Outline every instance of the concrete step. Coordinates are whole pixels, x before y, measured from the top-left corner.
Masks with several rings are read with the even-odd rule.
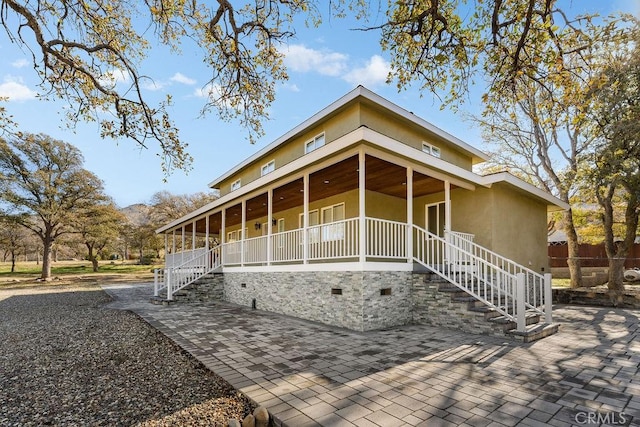
[[[558,332],[559,328],[559,324],[553,323],[550,324],[546,323],[539,323],[526,326],[525,331],[521,331],[511,330],[506,333],[518,340],[526,343],[536,341],[554,334]]]

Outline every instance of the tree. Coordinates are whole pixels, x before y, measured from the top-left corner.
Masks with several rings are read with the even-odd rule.
[[[119,236],[123,227],[126,222],[126,218],[117,208],[113,202],[107,201],[96,205],[87,207],[81,214],[76,217],[76,223],[73,228],[87,250],[87,257],[92,263],[93,271],[97,272],[99,268],[98,261],[99,254],[107,245],[115,242]]]
[[[151,199],[150,203],[152,207],[149,213],[150,220],[156,229],[197,209],[207,204],[216,200],[218,196],[216,194],[200,192],[192,194],[178,195],[174,195],[167,191],[162,191],[154,194]]]
[[[79,150],[71,145],[44,135],[25,134],[20,137],[0,140],[0,199],[3,203],[3,215],[8,216],[37,235],[42,242],[43,250],[42,279],[49,280],[51,275],[51,254],[52,246],[57,238],[72,231],[71,227],[77,214],[104,199],[102,182],[92,173],[82,168],[83,159]]]
[[[605,68],[590,93],[592,102],[589,116],[594,120],[602,137],[593,157],[594,163],[586,173],[588,177],[587,181],[602,209],[602,220],[605,248],[609,262],[608,287],[613,300],[619,302],[624,290],[623,276],[625,260],[637,236],[640,211],[640,21],[636,20],[629,30],[633,42],[603,53]],[[623,212],[621,221],[616,220],[616,212]]]
[[[145,146],[150,140],[158,143],[163,156],[163,169],[188,168],[191,159],[169,115],[170,95],[156,107],[148,104],[142,85],[149,77],[142,75],[139,68],[154,43],[161,43],[179,52],[180,43],[193,42],[202,48],[205,63],[211,67],[212,76],[206,87],[209,96],[202,113],[214,111],[225,120],[237,118],[247,128],[250,141],[263,133],[262,121],[268,118],[268,108],[275,97],[275,84],[288,78],[279,47],[295,35],[294,21],[304,20],[305,25],[318,25],[323,21],[319,2],[308,0],[260,0],[242,3],[220,0],[213,6],[207,2],[172,0],[145,2],[114,0],[107,4],[91,0],[83,2],[37,0],[30,2],[0,0],[0,21],[9,39],[30,53],[34,68],[41,77],[41,95],[67,100],[74,107],[68,114],[71,126],[79,120],[98,121],[103,137],[130,138]],[[461,7],[459,0],[423,0],[410,2],[391,2],[386,12],[388,20],[380,26],[360,28],[367,31],[381,31],[381,46],[392,55],[392,76],[397,77],[398,88],[406,88],[412,81],[419,81],[423,90],[439,93],[449,87],[445,101],[454,103],[462,100],[475,75],[489,80],[488,93],[497,98],[509,91],[515,78],[523,75],[535,80],[544,79],[538,72],[540,63],[553,64],[572,70],[562,58],[580,52],[559,50],[553,55],[541,54],[539,46],[557,42],[567,35],[581,37],[581,29],[556,6],[556,0],[497,0],[476,2],[468,8]],[[356,17],[378,16],[383,3],[371,6],[364,0],[333,0],[326,6],[325,15],[340,17],[352,12]]]
[[[6,261],[7,254],[11,256],[11,273],[15,272],[15,265],[18,257],[23,251],[27,251],[24,245],[26,230],[9,217],[0,217],[0,244],[5,252],[4,259],[2,260]]]

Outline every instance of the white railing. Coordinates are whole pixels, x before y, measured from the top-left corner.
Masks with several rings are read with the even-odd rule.
[[[252,238],[244,240],[244,255],[243,264],[259,264],[267,262],[267,246],[268,240],[267,236],[262,236],[260,237]]]
[[[171,267],[181,265],[203,255],[206,250],[205,248],[196,248],[196,249],[179,252],[165,255],[165,267]]]
[[[172,300],[175,292],[192,283],[199,278],[221,266],[221,249],[219,245],[207,251],[203,250],[199,256],[190,259],[184,263],[179,265],[156,270],[154,276],[154,295],[159,296],[160,291],[166,287],[167,299]]]
[[[353,258],[359,255],[359,218],[353,218],[307,228],[308,255],[308,259],[313,260],[349,258]]]
[[[460,248],[445,239],[414,225],[414,259],[432,271],[517,323],[517,330],[524,331],[526,324],[526,312],[531,311],[544,316],[546,322],[551,323],[551,275],[541,275],[465,239]]]
[[[303,248],[302,243],[303,233],[303,229],[298,229],[274,234],[271,237],[271,253],[272,261],[277,263],[286,262],[299,262],[303,260]]]
[[[366,218],[366,234],[367,238],[366,245],[366,255],[371,257],[393,259],[407,259],[407,224],[399,222],[370,218]]]

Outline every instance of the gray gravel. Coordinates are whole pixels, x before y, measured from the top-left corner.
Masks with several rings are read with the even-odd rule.
[[[4,290],[0,289],[0,426],[29,426],[52,425],[62,426],[105,425],[177,426],[226,425],[228,418],[241,419],[253,409],[247,399],[156,330],[132,313],[102,307],[110,299],[102,290],[75,288],[52,290]]]

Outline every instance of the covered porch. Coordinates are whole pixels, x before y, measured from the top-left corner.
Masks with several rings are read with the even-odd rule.
[[[356,150],[351,150],[306,170],[298,175],[274,181],[269,185],[214,208],[165,232],[166,268],[199,263],[208,256],[212,268],[251,268],[281,269],[287,265],[295,269],[316,269],[318,264],[349,263],[351,268],[362,269],[364,263],[375,264],[380,268],[413,269],[413,256],[417,248],[411,227],[417,225],[440,237],[455,234],[458,238],[473,239],[470,233],[453,233],[448,226],[451,222],[451,191],[457,188],[473,189],[474,185],[419,165],[406,166],[406,161],[377,149],[363,145]]]

